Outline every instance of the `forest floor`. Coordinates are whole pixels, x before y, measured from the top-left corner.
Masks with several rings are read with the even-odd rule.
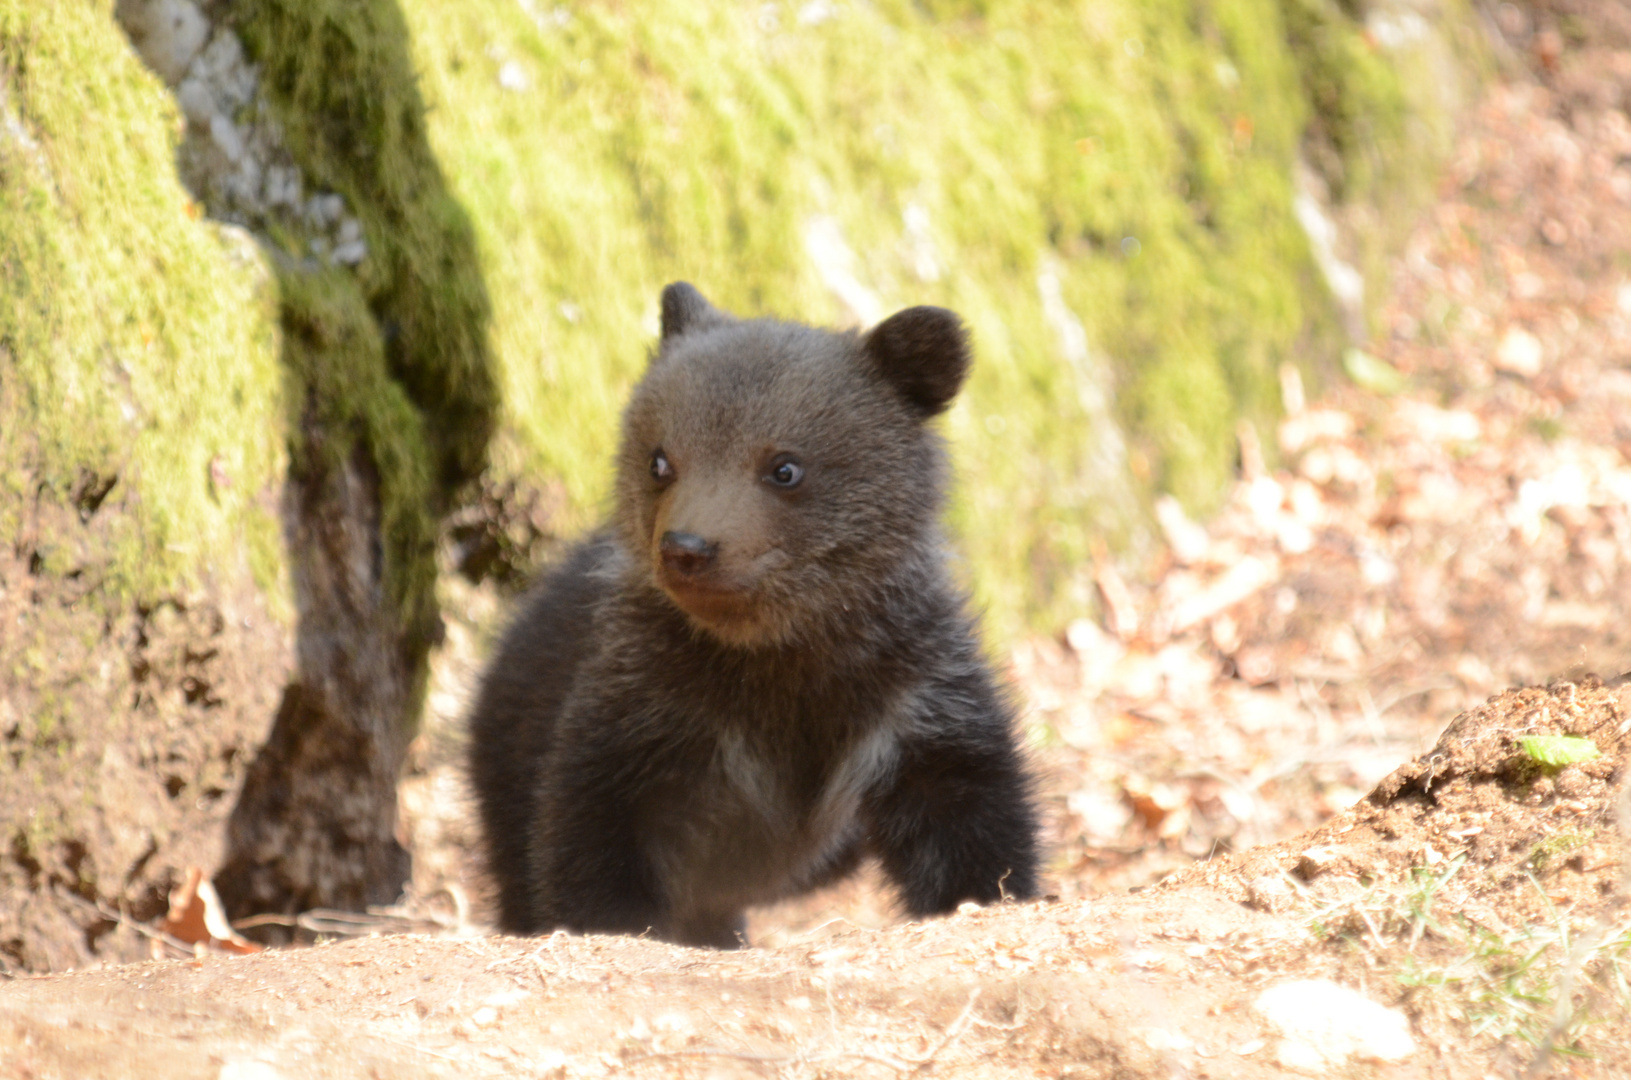
[[[0,982],[0,1080],[65,1077],[770,1076],[1622,1076],[1631,1071],[1631,864],[1619,823],[1630,818],[1631,684],[1631,498],[1631,13],[1616,2],[1542,4],[1538,27],[1504,8],[1511,66],[1470,112],[1439,193],[1399,256],[1373,339],[1349,359],[1354,379],[1309,402],[1288,375],[1288,415],[1276,433],[1243,433],[1241,477],[1223,513],[1202,527],[1163,507],[1166,546],[1137,574],[1099,568],[1108,617],[1013,649],[1012,673],[1028,697],[1053,853],[1045,900],[905,924],[872,877],[752,916],[750,949],[724,955],[632,939],[487,937],[468,856],[471,826],[453,762],[461,705],[498,612],[491,592],[454,589],[451,625],[402,806],[417,866],[407,925],[435,929],[242,956],[210,955]],[[1568,33],[1577,8],[1590,15],[1590,40]]]

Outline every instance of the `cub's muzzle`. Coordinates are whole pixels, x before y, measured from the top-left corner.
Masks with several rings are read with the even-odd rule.
[[[664,570],[680,579],[701,576],[713,567],[719,546],[691,533],[667,531],[662,534],[659,547]]]

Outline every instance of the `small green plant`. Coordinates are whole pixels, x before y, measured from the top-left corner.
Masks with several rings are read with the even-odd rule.
[[[1587,738],[1555,735],[1520,736],[1518,743],[1523,752],[1535,762],[1550,769],[1560,769],[1569,765],[1594,759],[1600,756],[1600,752],[1593,741]]]
[[[1550,837],[1535,846],[1530,855],[1528,861],[1538,873],[1551,868],[1555,868],[1560,859],[1590,842],[1595,834],[1591,829],[1578,833],[1572,832]]]
[[[1531,431],[1547,443],[1554,442],[1562,436],[1564,429],[1561,421],[1556,418],[1547,416],[1538,416],[1530,419],[1528,425]]]
[[[1320,939],[1345,938],[1395,969],[1395,978],[1414,1012],[1464,1029],[1469,1037],[1499,1043],[1515,1040],[1561,1054],[1582,1055],[1590,1051],[1583,1041],[1592,1027],[1631,1012],[1631,918],[1622,917],[1583,935],[1571,930],[1569,919],[1545,900],[1550,919],[1521,927],[1481,925],[1457,911],[1444,911],[1444,886],[1462,870],[1466,859],[1457,857],[1441,870],[1417,868],[1409,882],[1389,887],[1378,886],[1319,910],[1309,924]],[[1568,851],[1591,839],[1587,836],[1570,836]]]

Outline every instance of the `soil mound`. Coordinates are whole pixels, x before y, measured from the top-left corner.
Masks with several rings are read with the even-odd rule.
[[[1397,770],[1366,798],[1312,834],[1198,866],[1132,896],[971,909],[949,918],[869,930],[842,920],[784,936],[775,946],[725,954],[627,938],[553,936],[545,939],[399,935],[235,958],[212,956],[0,983],[0,1076],[350,1077],[355,1076],[893,1076],[966,1071],[982,1076],[1193,1077],[1543,1075],[1554,1050],[1571,1052],[1572,1076],[1615,1076],[1631,1058],[1631,937],[1619,833],[1631,739],[1631,688],[1586,681],[1504,692],[1455,719],[1433,750]]]
[[[1615,896],[1624,865],[1614,824],[1623,812],[1625,765],[1631,746],[1631,686],[1608,687],[1590,676],[1579,682],[1508,690],[1453,719],[1432,750],[1400,766],[1358,804],[1313,832],[1174,875],[1161,884],[1163,889],[1184,888],[1197,878],[1219,885],[1235,880],[1242,900],[1252,899],[1251,884],[1264,874],[1282,873],[1303,886],[1345,881],[1374,885],[1407,881],[1424,869],[1457,880],[1465,901],[1481,900],[1512,921],[1549,915],[1548,905],[1598,905]]]

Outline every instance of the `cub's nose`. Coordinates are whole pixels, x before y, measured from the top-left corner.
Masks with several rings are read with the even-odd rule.
[[[716,557],[718,545],[691,533],[667,531],[661,536],[660,551],[663,564],[670,571],[683,576],[692,576],[700,574],[710,568]]]

